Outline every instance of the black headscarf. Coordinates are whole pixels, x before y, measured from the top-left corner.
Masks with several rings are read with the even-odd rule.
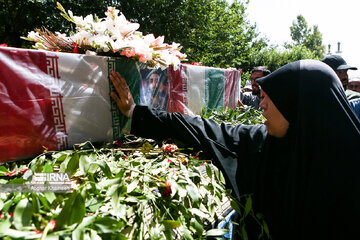
[[[322,62],[313,60],[300,60],[286,65],[269,75],[257,80],[261,87],[268,95],[290,124],[287,135],[281,139],[270,137],[263,154],[265,160],[259,170],[263,172],[260,182],[254,186],[259,202],[259,206],[268,220],[274,239],[348,239],[352,237],[359,238],[360,228],[360,123],[351,108],[347,100],[340,81],[332,69]]]

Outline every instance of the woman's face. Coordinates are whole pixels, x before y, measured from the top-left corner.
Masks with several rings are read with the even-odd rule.
[[[268,133],[273,136],[276,137],[281,138],[285,136],[289,127],[289,123],[282,114],[277,108],[268,95],[262,90],[261,89],[260,97],[261,99],[260,106],[263,110],[263,111],[262,115],[267,119],[264,124],[267,126]]]

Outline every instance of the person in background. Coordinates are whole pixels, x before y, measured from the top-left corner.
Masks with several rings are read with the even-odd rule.
[[[252,92],[252,88],[251,83],[248,79],[248,81],[246,81],[245,86],[243,88],[243,93],[248,92]]]
[[[253,69],[250,76],[252,91],[250,92],[246,92],[241,96],[241,100],[239,103],[240,106],[245,105],[253,107],[253,108],[258,110],[260,107],[259,108],[260,98],[260,90],[259,85],[256,81],[257,79],[268,75],[270,72],[266,67],[262,66],[258,66]]]
[[[118,73],[112,72],[110,78],[117,92],[111,92],[111,96],[117,104],[122,114],[132,119],[131,132],[137,136],[161,140],[170,138],[179,140],[189,146],[203,151],[223,173],[229,188],[233,190],[232,195],[241,202],[243,194],[251,195],[253,211],[263,214],[273,240],[311,240],[315,239],[338,240],[352,239],[359,234],[360,217],[360,147],[360,122],[353,112],[345,95],[340,81],[332,69],[324,63],[314,60],[301,60],[285,65],[272,73],[255,81],[261,86],[260,106],[266,119],[265,124],[232,126],[223,123],[219,124],[212,120],[175,113],[169,113],[145,106],[136,106],[124,78]],[[258,227],[248,222],[247,227],[248,239],[257,239]]]
[[[360,94],[360,77],[354,77],[350,79],[349,80],[348,89],[354,91],[359,92]]]
[[[350,105],[355,112],[357,116],[360,116],[359,107],[357,107],[360,100],[360,93],[359,93],[348,88],[349,83],[349,79],[347,71],[350,70],[357,70],[357,68],[349,65],[346,62],[341,56],[337,55],[329,55],[322,59],[321,61],[325,63],[331,67],[335,72],[341,82],[347,98],[350,103]]]
[[[346,62],[340,55],[331,55],[327,56],[321,60],[323,62],[330,66],[335,72],[339,78],[343,86],[345,92],[347,89],[349,81],[348,74],[348,70],[357,70],[357,68],[349,65]]]

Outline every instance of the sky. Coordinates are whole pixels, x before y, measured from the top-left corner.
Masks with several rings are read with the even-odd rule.
[[[349,65],[357,67],[358,71],[348,70],[349,77],[360,77],[360,1],[358,0],[265,0],[250,0],[247,10],[248,18],[252,24],[256,23],[257,29],[262,35],[267,37],[272,44],[283,45],[284,42],[291,42],[290,31],[290,27],[300,13],[305,19],[309,27],[317,25],[319,30],[322,34],[323,39],[323,43],[326,47],[326,52],[328,52],[328,44],[331,44],[331,53],[341,55]],[[341,53],[336,53],[338,50],[338,42],[340,42],[340,49]]]

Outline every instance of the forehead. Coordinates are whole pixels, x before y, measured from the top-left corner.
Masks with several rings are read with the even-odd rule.
[[[264,72],[258,71],[253,71],[255,72],[251,73],[251,79],[256,79],[264,76],[263,73]]]
[[[360,85],[360,81],[351,81],[350,79],[349,84],[357,86],[358,85]]]

